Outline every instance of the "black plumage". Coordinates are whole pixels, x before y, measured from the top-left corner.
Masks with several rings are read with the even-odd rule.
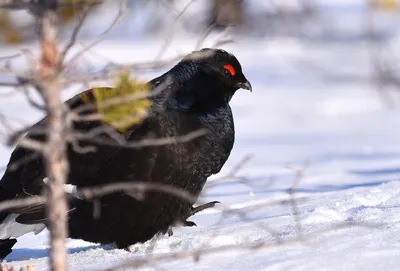
[[[81,153],[75,151],[70,144],[67,152],[70,168],[68,176],[68,183],[80,188],[112,183],[137,181],[170,185],[198,196],[201,192],[208,177],[219,172],[229,156],[233,146],[235,133],[232,114],[229,102],[236,91],[240,88],[251,90],[251,85],[242,73],[241,65],[235,57],[223,50],[206,48],[188,55],[168,72],[150,82],[153,89],[163,85],[162,91],[153,97],[150,112],[141,124],[133,126],[123,133],[117,132],[129,142],[134,142],[147,138],[160,138],[181,136],[200,129],[205,129],[206,134],[183,143],[135,148],[120,146],[108,134],[100,134],[89,140],[81,140],[80,145],[96,145],[96,152]],[[139,200],[126,192],[116,192],[100,198],[100,217],[93,216],[95,206],[93,202],[70,196],[69,229],[69,237],[104,244],[114,243],[118,248],[125,248],[135,243],[147,241],[158,233],[166,233],[171,226],[178,222],[185,222],[187,218],[197,211],[193,206],[196,200],[190,201],[164,192],[151,191],[146,193],[143,200]],[[11,156],[8,166],[0,183],[0,201],[42,193],[45,175],[43,160],[40,155],[26,161],[16,169],[10,167],[15,161],[32,156],[33,152],[17,146]],[[14,216],[17,223],[28,225],[47,222],[43,206],[31,206],[0,213],[0,240],[0,257],[4,258],[10,251],[15,242],[13,237],[2,232],[5,222]],[[105,124],[99,121],[75,122],[73,127],[81,132],[89,131]],[[85,104],[80,94],[65,102],[73,109]],[[28,134],[29,136],[40,140],[40,136]],[[106,140],[114,144],[103,144]],[[39,127],[43,121],[34,126]],[[211,203],[203,208],[214,205]]]

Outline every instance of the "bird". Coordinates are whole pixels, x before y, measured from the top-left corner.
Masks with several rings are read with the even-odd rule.
[[[130,190],[116,191],[92,200],[82,198],[72,193],[68,194],[68,237],[105,245],[111,244],[118,249],[127,249],[133,244],[146,242],[159,234],[172,234],[172,227],[176,225],[192,226],[196,223],[187,220],[198,212],[215,206],[220,201],[215,201],[194,207],[209,177],[219,173],[231,154],[235,139],[235,127],[230,102],[237,90],[242,89],[252,91],[252,86],[243,73],[240,61],[232,54],[220,48],[204,48],[188,54],[164,74],[148,82],[152,90],[159,90],[150,98],[151,102],[148,113],[140,123],[133,124],[123,132],[108,124],[112,134],[103,132],[79,141],[82,146],[95,146],[96,150],[92,152],[77,151],[72,141],[67,143],[67,156],[69,167],[66,183],[76,190],[117,183],[131,183],[139,181],[145,184],[170,186],[194,196],[189,199],[163,191],[148,190],[140,197]],[[0,183],[0,202],[36,195],[42,195],[45,188],[47,179],[43,155],[16,143]],[[34,204],[26,207],[14,208],[0,212],[0,260],[10,254],[19,237],[30,232],[37,234],[49,225],[44,204]],[[128,144],[132,142],[141,142],[147,139],[172,138],[186,135],[194,131],[205,132],[190,140],[168,144],[160,144],[131,147],[116,143],[112,133],[124,138]],[[65,102],[70,110],[86,106],[95,99],[92,88],[76,95]],[[73,129],[83,133],[107,125],[101,120],[85,120],[73,122]],[[43,135],[33,133],[33,129],[24,136],[32,139],[43,140]],[[96,108],[88,107],[81,114],[90,114],[96,112]],[[43,119],[30,128],[40,127],[46,119]],[[103,89],[111,91],[111,87]]]

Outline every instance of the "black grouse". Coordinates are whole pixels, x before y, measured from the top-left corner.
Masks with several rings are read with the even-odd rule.
[[[152,103],[148,116],[139,124],[134,125],[124,132],[114,131],[125,138],[127,142],[135,142],[148,138],[170,138],[176,136],[182,136],[200,129],[206,130],[205,134],[188,141],[174,144],[134,147],[104,143],[107,139],[113,143],[113,137],[108,134],[99,134],[90,139],[83,139],[78,143],[82,146],[89,145],[97,147],[95,152],[78,152],[70,143],[67,150],[70,167],[67,182],[78,189],[120,182],[130,182],[137,181],[155,184],[169,185],[199,197],[208,177],[219,172],[231,153],[235,136],[233,117],[229,103],[236,91],[241,88],[251,90],[251,85],[242,72],[241,65],[235,56],[223,50],[206,48],[190,54],[184,58],[168,72],[149,82],[153,90],[161,85],[163,89],[151,98]],[[190,226],[195,223],[185,220],[198,211],[214,206],[215,202],[193,208],[196,199],[190,200],[165,192],[152,190],[145,193],[144,199],[139,199],[128,192],[116,192],[100,197],[97,206],[93,202],[76,197],[69,196],[69,237],[102,244],[113,244],[118,248],[126,248],[133,244],[145,242],[160,233],[170,233],[171,226],[180,223]],[[42,156],[17,145],[16,149],[12,152],[7,168],[0,182],[0,201],[41,194],[45,185],[46,176]],[[43,206],[39,205],[0,212],[0,258],[3,259],[9,254],[18,237],[29,232],[38,233],[46,227],[46,213]],[[87,97],[93,99],[92,90],[87,90],[65,102],[72,110],[88,103]],[[98,120],[73,122],[73,128],[81,132],[92,131],[105,123]],[[25,136],[43,140],[42,136],[29,133]],[[93,108],[86,111],[81,114],[93,113]],[[33,126],[42,126],[43,120]],[[18,167],[14,163],[22,162]],[[95,211],[101,215],[94,216]]]

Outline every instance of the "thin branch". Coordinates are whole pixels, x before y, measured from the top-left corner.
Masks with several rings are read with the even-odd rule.
[[[139,182],[135,181],[131,181],[128,183],[115,183],[99,187],[78,189],[76,193],[71,194],[82,199],[90,200],[94,198],[117,192],[124,191],[131,195],[135,198],[139,200],[144,200],[144,192],[152,191],[163,192],[177,197],[185,200],[189,202],[193,202],[196,200],[196,196],[180,188],[169,185],[159,183]]]
[[[6,166],[0,167],[0,170],[3,171],[7,170],[11,171],[15,171],[16,170],[21,166],[34,160],[38,158],[40,154],[39,152],[33,152],[32,154],[25,156],[10,164]]]
[[[128,95],[126,96],[119,96],[107,99],[103,101],[94,103],[88,103],[80,106],[74,109],[73,108],[73,113],[77,114],[81,113],[85,111],[96,109],[98,107],[105,107],[133,101],[153,97],[159,94],[163,91],[164,91],[166,87],[170,85],[172,82],[171,78],[167,78],[166,80],[154,89],[150,91],[145,91]],[[75,118],[80,118],[76,116],[75,116]]]
[[[24,86],[24,84],[16,82],[0,82],[0,87],[20,87]]]
[[[77,132],[73,132],[72,130],[71,141],[81,140],[85,140],[94,143],[94,142],[103,144],[104,145],[109,145],[122,146],[126,144],[126,141],[123,135],[121,135],[114,127],[105,124],[105,125],[100,126],[92,129],[83,133]],[[95,140],[96,136],[103,134],[103,133],[108,135],[110,138],[114,140],[114,141],[103,139],[99,139],[99,141]]]
[[[74,75],[70,77],[64,78],[68,82],[75,83],[91,81],[100,81],[109,79],[111,77],[115,77],[123,71],[138,72],[161,69],[165,68],[182,59],[187,54],[180,54],[167,60],[157,60],[127,65],[121,65],[111,61],[106,65],[102,71],[90,74],[80,75]],[[216,25],[212,25],[204,29],[203,33],[198,40],[194,50],[198,50],[202,48],[206,39],[212,32]],[[210,47],[217,47],[232,42],[232,39],[224,40],[217,39]],[[82,50],[81,53],[83,53],[89,49],[94,46],[94,45],[89,48]],[[165,47],[163,51],[165,51]]]
[[[38,16],[42,14],[43,13],[45,9],[43,6],[43,0],[0,0],[0,9],[21,10],[29,10],[29,11],[34,13],[34,15]],[[63,7],[71,7],[73,6],[77,7],[81,7],[88,4],[88,0],[82,0],[77,2],[75,1],[71,3],[70,1],[66,0],[58,0],[58,4],[57,6],[58,8]],[[102,1],[104,0],[94,0],[90,1],[91,6],[92,5],[96,5],[104,2]]]
[[[41,111],[45,111],[46,110],[45,106],[42,105],[35,101],[32,97],[28,88],[27,87],[23,87],[25,88],[22,88],[22,91],[30,105],[34,108],[35,108]]]
[[[3,211],[15,208],[20,208],[32,205],[45,204],[45,203],[47,199],[45,196],[29,196],[29,197],[18,199],[14,199],[0,202],[0,211]]]
[[[26,137],[23,137],[25,138],[21,138],[18,142],[18,144],[21,148],[22,147],[33,150],[38,152],[42,152],[46,149],[45,148],[46,145],[39,141],[33,140]]]
[[[302,239],[304,234],[303,233],[302,225],[301,223],[300,212],[297,204],[295,204],[296,202],[295,194],[298,188],[298,186],[300,182],[303,178],[305,171],[309,166],[310,165],[310,161],[306,160],[302,168],[298,169],[296,169],[290,166],[287,167],[295,172],[294,180],[292,186],[288,191],[288,192],[290,196],[290,200],[292,203],[292,211],[295,219],[296,225],[297,230],[299,238]]]
[[[74,29],[70,39],[68,43],[65,48],[61,51],[58,65],[61,67],[61,66],[64,62],[66,56],[70,50],[74,45],[76,42],[80,31],[83,26],[86,19],[89,13],[90,9],[91,6],[85,6],[83,9],[82,13],[78,22]]]
[[[142,139],[137,141],[132,142],[126,141],[122,142],[116,142],[108,140],[101,138],[94,138],[85,134],[79,134],[75,133],[73,137],[77,139],[83,140],[94,143],[112,146],[116,146],[124,148],[138,148],[154,146],[162,146],[174,144],[178,144],[185,143],[207,134],[207,130],[203,129],[198,130],[194,131],[181,136],[177,136],[161,138],[151,139],[150,138],[146,139]]]
[[[170,45],[173,39],[173,35],[176,30],[178,23],[183,16],[190,7],[195,1],[196,0],[192,0],[188,2],[184,7],[177,15],[171,28],[163,44],[160,48],[159,53],[156,55],[155,60],[156,61],[162,58],[163,55],[166,51],[166,47],[167,49]]]
[[[72,147],[75,152],[85,154],[85,153],[96,152],[97,148],[94,146],[83,146],[85,147],[80,146],[78,141],[76,140],[72,140],[71,143]]]
[[[72,62],[73,63],[79,58],[86,52],[95,46],[99,43],[104,40],[104,39],[116,26],[128,12],[127,1],[125,0],[120,0],[120,4],[119,9],[117,14],[110,25],[109,26],[104,32],[100,34],[98,39],[86,46],[79,52],[74,56],[68,62],[65,66],[69,66]]]
[[[19,57],[23,54],[20,53],[17,53],[12,55],[6,56],[4,56],[0,57],[0,62],[3,61],[9,61]]]

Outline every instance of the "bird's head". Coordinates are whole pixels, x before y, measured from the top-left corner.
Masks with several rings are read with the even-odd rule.
[[[250,83],[244,75],[242,69],[242,67],[236,57],[224,50],[220,49],[215,49],[205,48],[199,51],[196,51],[185,57],[184,60],[188,59],[192,59],[199,63],[199,69],[220,82],[225,87],[231,89],[237,90],[241,88],[246,90],[253,91]]]
[[[193,61],[197,63],[199,70],[203,72],[215,80],[219,82],[220,86],[227,89],[235,91],[239,89],[244,89],[252,91],[252,87],[250,83],[244,75],[242,71],[242,68],[239,62],[235,56],[221,49],[215,49],[205,48],[201,50],[193,52],[184,58],[183,61]]]
[[[182,87],[175,97],[181,104],[191,105],[195,105],[205,108],[214,108],[225,105],[233,96],[238,89],[244,89],[252,91],[252,87],[250,83],[244,75],[240,64],[235,56],[221,49],[217,49],[204,48],[204,49],[193,52],[182,59],[171,71],[176,80]]]

